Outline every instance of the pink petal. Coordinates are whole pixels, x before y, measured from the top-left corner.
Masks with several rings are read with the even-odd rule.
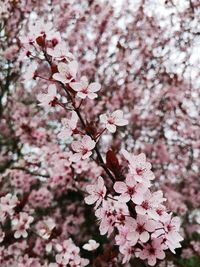
[[[114,190],[118,193],[125,193],[127,191],[127,187],[125,183],[123,182],[115,182],[114,187],[113,185]]]
[[[52,85],[49,85],[48,89],[48,93],[51,95],[56,96],[57,92],[57,89],[55,85],[51,84]]]
[[[72,82],[69,84],[70,86],[73,90],[78,92],[82,90],[83,87],[81,83],[77,82]]]
[[[88,96],[89,99],[94,99],[98,97],[99,96],[95,93],[89,93]]]
[[[84,199],[86,203],[86,204],[90,205],[95,203],[98,199],[98,196],[94,195],[90,195],[84,198]]]
[[[88,87],[88,90],[91,92],[96,92],[100,90],[101,86],[99,83],[93,82],[95,83],[91,83]]]
[[[122,202],[128,202],[130,199],[130,195],[126,193],[122,194],[119,196],[119,201]]]
[[[149,239],[150,236],[148,232],[146,231],[141,234],[140,235],[140,240],[144,243],[146,243]]]
[[[116,131],[116,126],[113,124],[107,124],[106,127],[111,133],[115,133]]]

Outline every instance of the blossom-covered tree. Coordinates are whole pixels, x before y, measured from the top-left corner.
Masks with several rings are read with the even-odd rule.
[[[200,263],[200,228],[199,131],[200,96],[199,81],[199,42],[200,2],[195,0],[172,1],[156,0],[125,0],[117,1],[101,0],[67,0],[21,1],[7,0],[0,2],[0,69],[0,233],[0,263],[2,267],[14,266],[18,267],[113,266],[176,266],[197,267]]]

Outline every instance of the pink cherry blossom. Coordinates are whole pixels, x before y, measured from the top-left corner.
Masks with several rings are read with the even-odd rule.
[[[152,218],[157,220],[159,218],[159,214],[156,211],[162,202],[166,200],[167,199],[163,198],[163,192],[161,191],[160,190],[153,193],[151,193],[148,189],[143,196],[143,200],[141,204],[140,202],[140,205],[136,206],[136,209],[135,207],[137,213],[143,215],[147,214]]]
[[[7,215],[12,216],[14,213],[14,208],[16,207],[19,202],[17,197],[16,196],[9,193],[4,196],[0,198],[0,221],[4,221]]]
[[[110,236],[114,229],[115,220],[115,216],[113,207],[111,206],[111,202],[104,200],[102,203],[102,207],[96,210],[95,214],[99,220],[100,222],[100,228],[99,226],[100,233],[101,235],[105,235],[107,232],[109,237]]]
[[[162,243],[162,238],[158,239],[153,239],[150,244],[148,243],[145,245],[144,246],[143,250],[140,252],[139,257],[144,260],[147,259],[148,263],[150,266],[154,266],[156,263],[157,259],[159,259],[161,260],[165,258],[165,252],[163,251],[165,247],[164,246]]]
[[[27,68],[25,73],[24,76],[24,82],[27,82],[35,78],[36,77],[36,73],[38,66],[38,65],[34,60]]]
[[[178,217],[172,217],[172,214],[167,214],[167,216],[165,216],[165,220],[166,221],[162,222],[163,226],[163,228],[159,228],[153,235],[154,238],[157,238],[158,236],[162,236],[164,240],[164,244],[174,253],[175,253],[175,249],[181,247],[181,246],[180,242],[183,241],[183,237],[179,234],[180,226],[180,218]]]
[[[131,174],[133,174],[136,181],[141,182],[143,181],[147,186],[150,186],[150,184],[149,180],[153,180],[155,177],[152,171],[151,170],[151,165],[150,163],[146,161],[146,157],[144,153],[138,154],[140,155],[135,155],[131,154],[125,150],[122,150],[122,152],[124,156],[129,163],[129,166]]]
[[[80,82],[74,82],[70,83],[70,87],[75,91],[77,92],[77,96],[83,99],[85,99],[87,96],[89,99],[93,99],[97,97],[97,96],[96,92],[100,90],[101,86],[99,83],[95,82],[89,84],[88,80],[86,76],[82,76],[84,77],[81,77]]]
[[[57,263],[65,266],[69,265],[70,266],[78,266],[82,267],[88,265],[89,261],[87,259],[81,258],[79,254],[80,250],[80,248],[75,245],[72,240],[73,239],[63,240],[62,244],[57,244],[56,246],[56,250],[57,250],[59,254],[56,255],[56,261]]]
[[[47,220],[43,221],[41,226],[40,227],[38,231],[40,236],[45,239],[48,240],[50,236],[52,231],[56,226],[56,225],[53,219],[49,218]]]
[[[128,220],[122,225],[117,225],[118,232],[119,232],[117,236],[116,234],[115,240],[117,245],[120,246],[124,246],[127,242],[132,246],[136,245],[137,241],[138,241],[138,237],[137,235],[133,235],[131,236],[132,231],[135,229],[136,229],[137,224],[135,219],[131,218],[130,219],[132,220]]]
[[[117,110],[112,113],[108,115],[106,114],[104,114],[100,115],[100,122],[104,124],[107,130],[112,133],[116,132],[116,126],[124,126],[128,124],[128,122],[127,120],[123,118],[123,111],[119,110]]]
[[[89,242],[83,245],[83,249],[90,251],[96,250],[99,246],[100,244],[95,241],[96,240],[91,239],[88,241]]]
[[[137,239],[137,240],[139,239],[142,243],[146,243],[149,240],[150,236],[149,232],[150,233],[154,232],[157,226],[157,223],[153,220],[148,218],[148,216],[137,215],[136,224],[134,228],[132,228],[132,229],[128,235],[128,240]]]
[[[46,38],[48,40],[50,40],[55,33],[54,34],[53,25],[51,22],[46,22],[42,19],[39,19],[34,22],[34,23],[30,25],[29,30],[30,28],[30,33],[34,35],[35,37],[36,38],[40,36],[42,36]]]
[[[126,242],[125,245],[119,247],[119,250],[122,255],[123,255],[123,259],[122,264],[126,264],[125,263],[130,261],[131,257],[135,255],[135,254],[137,255],[138,253],[135,253],[135,247],[133,246],[132,245],[130,242]]]
[[[21,212],[20,211],[19,216],[17,216],[12,220],[13,230],[15,231],[14,236],[16,239],[21,237],[21,236],[25,238],[28,236],[28,232],[26,231],[30,228],[30,224],[33,222],[34,218],[31,216],[30,216],[25,212]]]
[[[141,204],[143,200],[143,195],[147,189],[143,184],[140,184],[136,182],[132,175],[128,175],[126,178],[125,182],[116,182],[114,185],[114,190],[118,193],[120,194],[119,200],[125,202],[129,202],[127,201],[131,200],[136,204]]]
[[[48,90],[47,94],[43,93],[38,94],[37,97],[37,98],[40,103],[39,105],[44,107],[47,110],[51,109],[50,108],[55,106],[58,99],[57,94],[57,90],[56,85],[52,84],[50,84],[48,88]]]
[[[75,134],[75,131],[77,127],[78,117],[75,111],[72,111],[71,114],[71,118],[69,119],[65,119],[65,118],[61,120],[63,127],[58,135],[58,137],[62,139],[65,138],[70,137],[74,132]]]
[[[74,152],[75,152],[71,158],[71,159],[73,162],[77,162],[81,159],[85,160],[85,159],[89,158],[92,154],[92,150],[94,149],[96,143],[95,142],[90,136],[86,135],[84,135],[82,139],[79,141],[73,141],[72,144],[72,148]]]
[[[63,42],[58,43],[54,48],[47,48],[47,53],[51,56],[57,60],[62,61],[65,59],[66,60],[69,62],[73,60],[74,60],[74,58],[73,54],[69,52],[65,43]]]
[[[86,187],[86,191],[90,194],[89,196],[85,197],[85,202],[89,205],[94,204],[96,202],[95,208],[96,208],[100,205],[104,198],[106,194],[106,187],[105,187],[103,178],[100,176],[97,181],[97,183],[93,185],[89,185]]]
[[[62,82],[64,84],[69,83],[76,78],[77,71],[78,69],[78,65],[77,61],[72,61],[68,63],[69,64],[61,62],[57,64],[58,72],[54,74],[53,73],[53,78],[58,81]]]

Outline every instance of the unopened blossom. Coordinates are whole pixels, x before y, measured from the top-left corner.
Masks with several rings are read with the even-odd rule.
[[[84,77],[81,77],[80,82],[74,82],[70,83],[70,87],[75,91],[77,92],[77,96],[82,99],[85,99],[87,96],[89,99],[93,99],[97,97],[98,95],[95,93],[100,90],[101,86],[99,83],[95,82],[89,84],[88,80],[86,76],[82,76]]]
[[[123,115],[123,111],[119,110],[117,110],[112,113],[108,115],[106,114],[104,114],[100,115],[100,122],[104,124],[107,130],[112,133],[116,132],[116,126],[124,126],[128,124],[128,120],[124,119]]]
[[[47,53],[51,56],[57,60],[61,61],[66,60],[66,61],[70,61],[74,60],[74,58],[73,54],[69,52],[65,43],[63,42],[58,43],[54,48],[47,48]]]
[[[48,88],[48,92],[45,94],[46,93],[41,93],[37,95],[37,98],[40,103],[39,104],[39,105],[44,107],[47,111],[48,110],[52,107],[56,106],[58,98],[57,95],[57,90],[56,85],[52,84],[50,84]]]
[[[148,263],[150,266],[154,266],[156,263],[157,259],[159,259],[161,260],[165,258],[165,252],[163,251],[165,248],[165,246],[163,244],[162,238],[154,239],[150,242],[152,243],[148,243],[145,245],[144,246],[143,250],[141,251],[139,255],[140,259],[145,260],[147,259]]]
[[[16,239],[22,237],[26,238],[28,236],[28,232],[26,231],[30,228],[30,224],[33,222],[34,218],[31,216],[30,216],[25,212],[20,212],[12,221],[13,228],[14,232],[14,236]]]
[[[76,77],[77,72],[78,68],[78,64],[77,61],[72,61],[68,63],[66,63],[62,62],[58,63],[57,68],[58,68],[58,72],[54,74],[53,73],[53,78],[58,81],[62,82],[64,84],[72,82]]]
[[[86,135],[84,135],[82,139],[79,141],[73,141],[71,146],[72,146],[73,151],[75,152],[71,158],[71,159],[73,162],[77,162],[81,159],[85,160],[85,159],[89,158],[92,154],[92,150],[94,149],[96,143],[95,142],[90,136]]]
[[[86,190],[89,194],[89,196],[85,197],[85,202],[89,205],[94,204],[96,201],[96,205],[95,208],[97,208],[103,200],[106,194],[106,187],[105,187],[103,178],[100,176],[97,181],[98,182],[93,185],[87,185]]]
[[[71,117],[72,118],[68,119],[63,118],[61,121],[61,122],[63,126],[63,127],[58,135],[58,137],[62,139],[65,138],[69,137],[74,133],[76,133],[76,131],[75,131],[77,127],[78,117],[75,111],[72,111],[71,113]]]
[[[91,239],[88,241],[89,242],[83,245],[83,249],[90,251],[96,250],[99,246],[100,244],[95,241],[96,240]]]
[[[128,175],[126,178],[125,182],[117,181],[114,185],[114,190],[118,193],[120,194],[119,199],[120,201],[127,202],[130,200],[131,200],[136,204],[141,204],[143,200],[143,196],[145,192],[147,189],[143,184],[137,183],[133,176],[132,175]]]

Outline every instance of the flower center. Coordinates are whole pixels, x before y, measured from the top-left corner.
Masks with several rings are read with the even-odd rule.
[[[142,205],[142,209],[143,207],[146,211],[149,207],[149,203],[147,201],[143,201],[141,207]]]
[[[114,124],[114,118],[113,117],[109,117],[107,121],[109,124]]]
[[[87,87],[83,87],[81,90],[81,92],[87,94],[88,92],[88,88]]]
[[[55,98],[51,101],[49,103],[50,106],[55,107],[57,104],[57,99],[58,101],[57,97],[53,97]]]
[[[133,195],[135,192],[135,187],[128,187],[128,193],[129,195]]]
[[[149,250],[148,250],[150,255],[155,255],[155,249],[152,247],[150,247]]]
[[[140,168],[136,168],[136,172],[138,176],[139,174],[139,176],[143,175],[143,174],[145,170],[145,169]]]
[[[140,234],[144,232],[145,231],[144,226],[144,224],[138,224],[136,231]]]

